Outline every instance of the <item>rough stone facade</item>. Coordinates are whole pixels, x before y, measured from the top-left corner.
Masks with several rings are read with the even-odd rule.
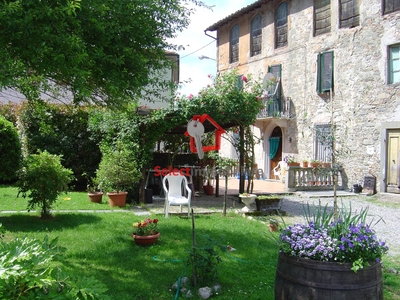
[[[315,133],[312,128],[317,124],[334,122],[335,126],[335,148],[341,152],[335,158],[343,165],[348,181],[348,186],[361,181],[369,174],[377,177],[377,189],[382,192],[386,191],[386,176],[391,163],[387,161],[388,154],[387,139],[388,130],[400,130],[400,83],[388,84],[388,46],[400,43],[400,10],[385,14],[382,13],[382,0],[367,0],[359,1],[359,26],[351,28],[339,28],[339,9],[340,1],[331,1],[330,12],[331,30],[327,33],[314,36],[314,0],[286,1],[288,16],[288,41],[285,47],[275,49],[275,12],[282,1],[257,1],[211,26],[206,30],[217,31],[218,42],[217,55],[219,73],[238,67],[240,74],[266,75],[269,66],[280,64],[282,69],[281,78],[282,98],[290,102],[290,111],[283,117],[258,119],[254,133],[264,137],[263,143],[257,146],[256,154],[259,167],[263,168],[266,178],[270,177],[272,166],[269,156],[269,139],[275,127],[279,127],[282,132],[281,158],[288,154],[293,154],[300,160],[304,158],[310,159],[315,158],[314,147]],[[333,93],[318,94],[316,90],[318,53],[334,51],[334,84]],[[258,12],[262,17],[262,54],[250,57],[251,21]],[[239,52],[239,62],[229,63],[229,48],[230,31],[235,24],[240,25]],[[397,172],[400,172],[400,164],[396,162]]]

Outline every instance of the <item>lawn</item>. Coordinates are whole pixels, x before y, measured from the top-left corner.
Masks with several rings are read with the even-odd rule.
[[[43,239],[46,234],[51,238],[59,237],[59,245],[67,248],[64,267],[83,277],[92,276],[107,285],[110,299],[173,299],[172,285],[180,276],[187,275],[185,266],[192,243],[192,221],[186,217],[171,216],[167,220],[162,216],[150,216],[159,218],[159,230],[162,234],[156,244],[145,247],[136,245],[131,236],[133,229],[132,224],[144,218],[127,211],[106,213],[76,212],[64,213],[59,210],[81,209],[86,210],[98,209],[111,210],[108,204],[95,204],[89,202],[86,193],[70,193],[60,197],[53,219],[41,220],[38,213],[0,213],[0,221],[7,230],[5,240],[26,236]],[[279,234],[268,232],[268,226],[259,221],[247,219],[230,212],[225,218],[219,214],[195,216],[195,232],[198,245],[210,245],[211,240],[224,248],[229,245],[237,250],[220,252],[221,262],[218,266],[219,278],[222,289],[216,299],[274,299],[273,291],[278,248],[274,239]],[[385,257],[384,280],[384,299],[400,299],[400,276],[388,270],[400,269],[400,257]],[[17,189],[10,187],[0,187],[0,210],[13,210],[22,211],[26,209],[26,199],[15,197]]]

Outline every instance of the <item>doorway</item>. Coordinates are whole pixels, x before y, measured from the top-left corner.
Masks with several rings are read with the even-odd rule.
[[[273,130],[270,137],[269,138],[270,152],[269,150],[270,168],[270,174],[269,178],[274,179],[274,175],[273,170],[278,164],[282,159],[282,131],[280,127],[276,126]]]
[[[387,152],[386,174],[387,192],[390,193],[400,193],[400,130],[398,129],[387,130],[388,135]]]

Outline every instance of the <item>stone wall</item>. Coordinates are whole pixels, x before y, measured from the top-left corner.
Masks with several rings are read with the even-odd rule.
[[[342,153],[336,158],[342,163],[350,185],[361,180],[369,173],[378,177],[377,183],[382,182],[385,164],[380,163],[387,155],[381,151],[381,142],[386,137],[382,136],[381,127],[384,122],[400,122],[400,84],[387,85],[387,76],[388,46],[400,42],[400,11],[382,16],[381,9],[381,1],[375,0],[360,1],[360,25],[354,28],[339,28],[338,19],[338,1],[331,1],[331,32],[313,37],[313,0],[288,1],[288,46],[274,49],[274,11],[282,1],[267,1],[259,8],[227,22],[218,29],[218,68],[221,72],[237,67],[241,74],[266,74],[269,65],[282,64],[282,87],[283,97],[290,97],[293,103],[287,126],[281,127],[283,132],[283,152],[295,154],[299,159],[313,157],[313,124],[334,122],[337,127],[335,146]],[[316,93],[317,66],[317,54],[326,51],[334,51],[334,91],[332,95],[328,94],[320,95]],[[250,24],[252,19],[258,12],[263,15],[262,54],[250,58]],[[236,23],[240,25],[239,62],[229,65],[229,32]],[[267,166],[263,147],[260,143],[257,150],[257,162]],[[265,129],[272,120],[267,120],[260,124],[261,130]],[[293,142],[287,141],[290,136]]]

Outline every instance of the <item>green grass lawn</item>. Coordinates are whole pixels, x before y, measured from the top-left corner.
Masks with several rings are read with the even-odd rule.
[[[5,240],[26,236],[41,239],[47,234],[50,238],[59,237],[59,245],[67,248],[65,268],[82,277],[92,276],[108,286],[107,294],[113,299],[173,299],[175,294],[170,290],[172,285],[180,276],[187,275],[185,265],[192,242],[192,229],[191,220],[186,217],[170,216],[167,220],[162,216],[151,216],[159,218],[159,230],[162,234],[156,244],[145,247],[136,245],[131,236],[133,229],[132,224],[144,218],[130,212],[94,213],[63,213],[58,210],[83,209],[98,209],[111,210],[108,203],[96,204],[89,202],[86,193],[70,193],[60,197],[57,203],[56,211],[53,218],[45,220],[39,218],[39,213],[0,213],[0,221],[7,230]],[[236,251],[219,253],[222,261],[219,265],[219,279],[222,289],[216,299],[274,299],[273,291],[278,252],[278,248],[274,239],[279,234],[268,232],[268,225],[256,220],[247,219],[235,214],[228,214],[225,218],[219,214],[195,216],[196,239],[199,246],[209,244],[208,238],[213,239],[223,246],[231,245]],[[400,282],[399,275],[389,271],[388,267],[400,270],[400,257],[384,257],[384,299],[400,299]],[[26,199],[16,197],[17,189],[12,187],[0,187],[0,210],[26,210]]]

